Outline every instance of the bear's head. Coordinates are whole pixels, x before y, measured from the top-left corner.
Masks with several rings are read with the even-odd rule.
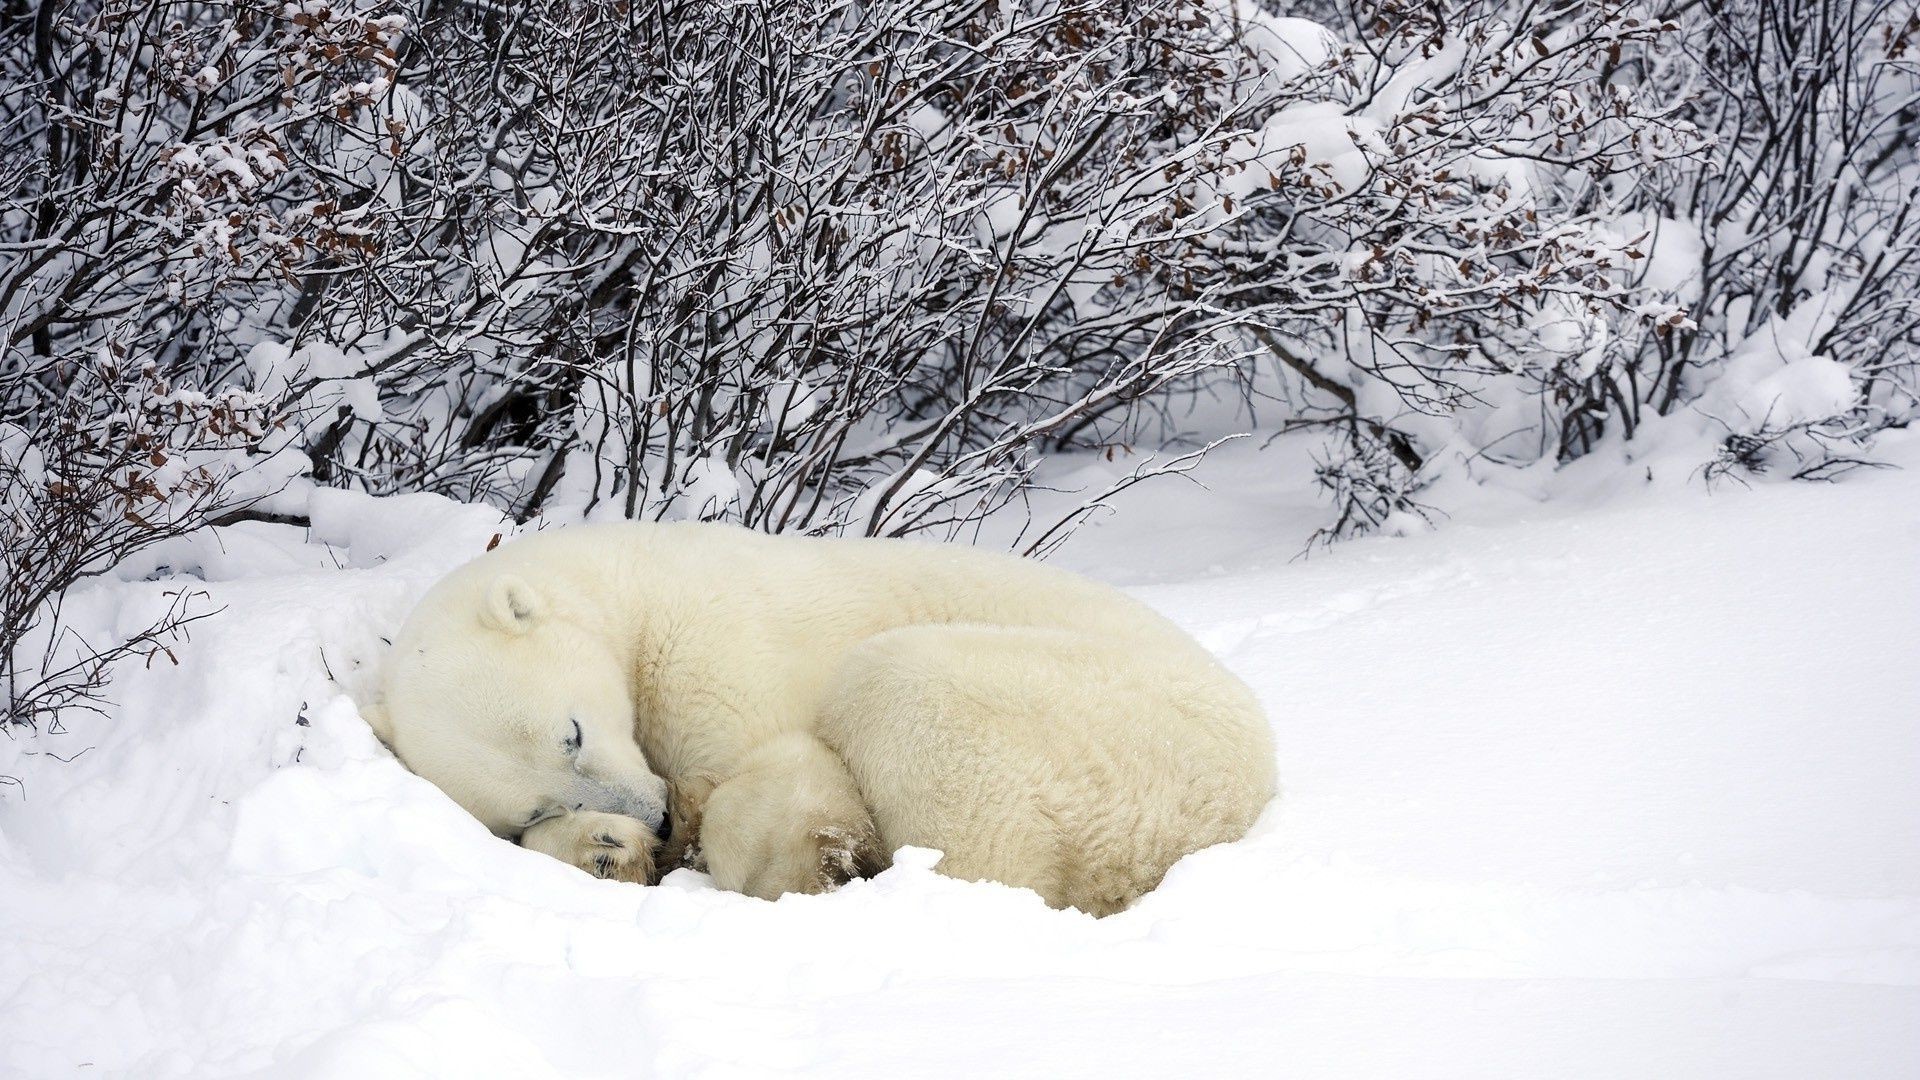
[[[531,583],[513,574],[476,572],[471,568],[438,583],[417,606],[396,641],[382,671],[382,700],[364,710],[376,733],[410,770],[432,782],[497,835],[512,839],[537,822],[583,809],[635,818],[663,837],[668,831],[666,783],[653,772],[635,741],[629,674],[601,634],[551,609]]]

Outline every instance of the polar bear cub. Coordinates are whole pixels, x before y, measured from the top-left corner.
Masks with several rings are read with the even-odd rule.
[[[1271,732],[1251,692],[1179,628],[1119,591],[1032,561],[947,544],[771,536],[711,523],[625,523],[577,527],[515,539],[457,570],[426,593],[396,640],[370,720],[400,758],[498,834],[607,878],[650,881],[657,861],[703,862],[720,886],[762,897],[823,890],[886,865],[888,854],[906,844],[942,850],[942,873],[1032,888],[1050,904],[1106,915],[1152,889],[1183,854],[1242,836],[1276,790]]]

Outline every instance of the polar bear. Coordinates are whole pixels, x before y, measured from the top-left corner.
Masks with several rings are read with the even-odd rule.
[[[703,863],[720,886],[763,898],[824,890],[881,868],[905,844],[941,850],[941,873],[1032,888],[1049,904],[1104,916],[1151,890],[1183,854],[1242,836],[1277,789],[1270,729],[1250,690],[1174,624],[1117,590],[1029,560],[947,544],[766,535],[731,526],[686,522],[589,525],[524,536],[478,557],[429,589],[395,640],[369,720],[398,757],[498,834],[607,878],[650,881],[657,861]]]

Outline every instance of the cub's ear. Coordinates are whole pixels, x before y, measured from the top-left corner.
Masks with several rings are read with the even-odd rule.
[[[390,716],[381,702],[376,701],[358,705],[360,714],[382,744],[392,749],[392,729]]]
[[[528,632],[541,620],[544,608],[540,598],[531,585],[517,576],[501,575],[488,586],[482,606],[481,620],[484,624],[505,632],[518,634]]]

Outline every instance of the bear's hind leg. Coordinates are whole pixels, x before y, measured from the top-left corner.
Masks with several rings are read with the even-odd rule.
[[[850,879],[873,874],[882,867],[871,820],[843,760],[810,734],[788,733],[773,738],[750,753],[740,771],[714,788],[704,805],[698,841],[708,869],[720,887],[765,899],[775,899],[786,893],[818,893],[832,890]]]
[[[1047,644],[1048,635],[996,627],[931,625],[896,629],[867,640],[848,657],[820,715],[819,736],[845,760],[871,812],[883,851],[910,845],[941,850],[940,873],[966,880],[990,880],[1034,890],[1053,907],[1070,906],[1081,898],[1070,885],[1081,857],[1078,830],[1053,812],[1061,792],[1048,758],[1060,748],[1048,746],[1050,732],[1029,722],[1030,717],[1056,707],[1074,688],[1058,681],[1027,686],[1028,647]],[[994,656],[969,647],[976,639],[1013,644]]]
[[[1190,851],[1243,836],[1276,788],[1270,732],[1252,692],[1191,643],[1048,628],[950,624],[903,627],[868,638],[848,656],[828,694],[818,726],[820,736],[847,764],[871,812],[883,848],[912,845],[942,850],[941,873],[1034,889],[1048,904],[1102,915],[1123,909],[1157,885],[1171,864]]]

